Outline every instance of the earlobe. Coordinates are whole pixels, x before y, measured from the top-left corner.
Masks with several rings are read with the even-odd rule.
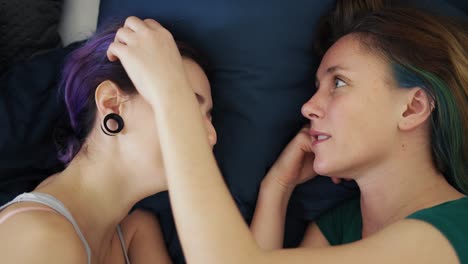
[[[411,130],[417,127],[426,122],[429,118],[432,112],[434,105],[433,101],[422,88],[416,87],[411,89],[407,95],[407,101],[405,109],[401,116],[401,120],[398,124],[398,129],[405,131]]]

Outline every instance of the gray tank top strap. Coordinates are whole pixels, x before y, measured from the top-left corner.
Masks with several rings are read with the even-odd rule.
[[[126,264],[130,264],[130,261],[127,252],[125,241],[122,230],[120,225],[117,225],[117,232],[120,242],[123,254],[124,254],[125,262]]]
[[[78,225],[71,214],[61,202],[53,196],[43,193],[35,192],[30,193],[24,193],[18,196],[13,200],[0,208],[0,211],[10,205],[21,202],[34,202],[42,204],[47,206],[53,209],[65,217],[73,226],[75,230],[85,247],[87,255],[87,263],[91,264],[91,250],[87,242]]]

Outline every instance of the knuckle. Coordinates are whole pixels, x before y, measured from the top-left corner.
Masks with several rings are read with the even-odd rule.
[[[149,18],[142,20],[146,23],[155,25],[159,24],[153,19]]]
[[[116,33],[116,35],[121,35],[122,33],[123,31],[124,33],[124,28],[119,28]]]
[[[137,18],[134,16],[129,16],[125,21],[125,23],[129,23],[134,22]]]

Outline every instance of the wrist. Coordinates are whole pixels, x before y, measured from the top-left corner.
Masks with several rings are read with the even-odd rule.
[[[296,184],[286,183],[282,181],[281,180],[279,176],[280,175],[276,175],[273,173],[269,173],[263,180],[261,184],[261,188],[269,191],[270,192],[277,192],[287,195],[291,195],[294,190],[296,186]]]
[[[287,209],[288,204],[295,186],[288,185],[286,186],[279,182],[278,182],[276,178],[269,175],[264,178],[261,185],[258,198],[265,207],[273,208],[277,208],[276,210],[281,214],[285,213]]]

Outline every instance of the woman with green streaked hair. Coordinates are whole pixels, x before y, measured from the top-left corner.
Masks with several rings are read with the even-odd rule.
[[[262,182],[255,215],[250,230],[244,222],[222,178],[207,140],[200,112],[196,110],[196,100],[184,78],[172,36],[158,24],[141,21],[136,22],[116,37],[108,52],[109,59],[121,61],[142,96],[153,105],[158,106],[155,117],[174,216],[187,263],[231,263],[372,263],[468,263],[468,186],[467,182],[468,122],[468,28],[465,22],[458,24],[415,9],[381,9],[353,19],[353,23],[333,38],[316,74],[316,93],[302,106],[302,114],[310,121],[308,127],[302,129],[281,154]],[[282,250],[284,216],[289,198],[296,185],[317,175],[326,175],[332,178],[348,178],[356,181],[361,191],[359,199],[349,201],[323,215],[308,227],[300,249]],[[345,13],[355,10],[345,6],[361,1],[338,1],[338,9]]]

